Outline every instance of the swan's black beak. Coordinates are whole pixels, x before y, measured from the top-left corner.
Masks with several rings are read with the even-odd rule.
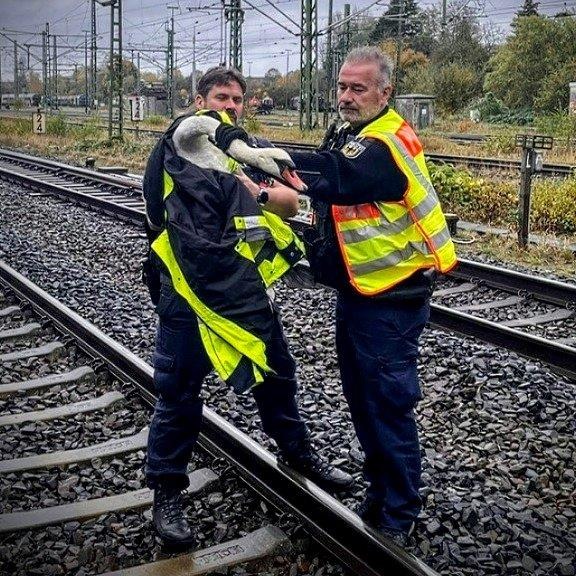
[[[288,185],[294,189],[299,192],[305,192],[307,189],[307,185],[303,182],[294,169],[294,164],[290,165],[285,162],[276,160],[282,180]]]

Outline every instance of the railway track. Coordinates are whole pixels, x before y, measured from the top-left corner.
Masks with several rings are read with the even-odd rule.
[[[521,160],[515,160],[464,155],[451,155],[427,153],[426,158],[433,162],[463,166],[476,169],[481,169],[519,172],[521,167]],[[576,175],[576,166],[564,164],[546,163],[537,174],[544,177],[567,177]],[[317,145],[299,142],[279,141],[271,141],[275,146],[284,148],[288,150],[307,150],[312,151],[317,149]],[[486,140],[487,136],[475,135],[453,135],[446,135],[446,138],[462,142],[474,142]],[[148,129],[125,127],[125,131],[157,138],[162,135],[163,131]],[[72,121],[66,123],[73,126],[82,126],[82,122]],[[103,124],[98,128],[107,129],[107,125]]]
[[[177,557],[158,559],[149,520],[152,492],[141,485],[142,452],[146,447],[148,411],[154,402],[152,367],[0,261],[0,426],[2,430],[0,476],[3,498],[0,525],[4,573],[36,573],[39,558],[25,554],[22,539],[40,539],[54,553],[47,557],[54,571],[58,564],[70,570],[82,567],[90,574],[99,573],[103,566],[107,575],[182,574],[202,574],[253,561],[272,563],[282,554],[289,554],[290,541],[281,528],[273,524],[254,527],[247,533]],[[200,440],[201,454],[194,457],[187,498],[204,499],[209,510],[204,516],[218,516],[219,496],[225,489],[222,471],[231,466],[257,496],[247,497],[255,507],[260,496],[301,524],[324,547],[356,575],[375,575],[387,573],[432,576],[437,573],[411,554],[382,539],[339,502],[296,473],[278,464],[273,456],[208,408],[204,408],[204,427]],[[111,547],[109,551],[87,544],[99,540]],[[265,520],[256,511],[254,525]],[[202,527],[202,514],[195,522]]]
[[[450,164],[482,169],[520,171],[521,165],[521,161],[495,158],[490,158],[455,155],[447,155],[428,153],[426,155],[427,160],[439,163]],[[563,164],[544,164],[539,174],[543,176],[566,177],[576,174],[576,166],[572,166]],[[287,142],[275,141],[271,142],[276,146],[284,148],[289,151],[292,149],[297,150],[313,151],[317,149],[316,144],[310,144]]]
[[[436,326],[470,336],[545,363],[570,378],[576,378],[576,286],[462,259],[459,266],[440,283],[433,297],[431,323]],[[48,192],[137,223],[144,222],[144,211],[140,183],[132,178],[102,175],[86,170],[10,152],[0,154],[0,175],[42,193]],[[297,228],[301,228],[308,219],[305,209],[292,223]]]

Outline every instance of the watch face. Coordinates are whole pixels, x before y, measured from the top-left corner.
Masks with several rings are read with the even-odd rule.
[[[266,204],[268,202],[269,198],[269,193],[265,190],[261,189],[256,199],[258,204],[262,206]]]

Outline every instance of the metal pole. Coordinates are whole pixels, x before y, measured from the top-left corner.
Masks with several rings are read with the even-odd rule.
[[[317,5],[315,0],[303,0],[302,4],[301,21],[301,44],[300,48],[301,64],[301,95],[300,118],[300,128],[303,130],[310,130],[313,126],[317,124],[317,111],[318,105],[316,87],[317,84],[314,77],[314,73],[316,69],[317,62],[316,58],[317,54]],[[316,111],[315,118],[313,112]]]
[[[222,58],[222,62],[223,66],[227,66],[228,46],[227,48],[228,36],[226,30],[226,24],[228,17],[228,12],[225,8],[225,0],[222,0],[222,21],[221,25],[223,37],[223,42],[222,51],[223,55]]]
[[[345,25],[345,55],[347,54],[350,48],[350,4],[344,4],[344,20],[346,21]]]
[[[46,51],[47,57],[46,61],[47,69],[47,84],[46,82],[47,90],[47,98],[48,104],[51,108],[53,107],[52,88],[52,61],[50,55],[50,42],[49,23],[46,23]]]
[[[192,98],[195,98],[197,89],[196,80],[196,27],[194,24],[193,28],[192,49],[192,79],[191,86]]]
[[[18,55],[18,49],[16,40],[14,40],[14,95],[14,99],[17,100],[19,99],[19,78]]]
[[[58,103],[58,76],[57,53],[57,36],[53,34],[53,93],[56,110],[59,108]]]
[[[534,148],[523,148],[521,167],[521,181],[519,194],[518,229],[518,243],[521,248],[526,248],[529,241],[529,224],[532,176],[534,171],[535,159],[536,154]]]
[[[137,95],[140,95],[141,91],[141,77],[140,56],[140,52],[137,52],[137,76],[136,89]]]
[[[288,90],[288,82],[289,64],[290,50],[286,50],[286,65],[285,86],[285,106],[286,114],[288,114],[289,105]]]
[[[4,49],[0,48],[0,110],[2,107],[2,97],[3,93],[2,86],[2,66],[3,50]]]
[[[108,131],[109,139],[112,139],[113,133],[113,110],[114,88],[115,84],[114,79],[115,74],[114,57],[114,0],[110,5],[110,35],[109,58],[110,75],[109,82],[108,120]]]
[[[169,27],[167,31],[168,37],[167,41],[166,66],[167,101],[167,111],[170,118],[174,118],[174,10],[179,8],[175,6],[168,6],[168,9],[171,10],[171,15]]]
[[[89,108],[89,94],[88,71],[88,44],[87,33],[85,30],[84,53],[84,84],[85,110],[85,114],[88,114]]]
[[[398,93],[398,89],[400,61],[402,48],[403,17],[404,9],[404,0],[401,0],[400,5],[400,13],[398,19],[397,42],[396,61],[394,69],[394,102]]]
[[[46,31],[42,31],[42,66],[43,88],[43,105],[47,107],[48,93],[48,59],[47,40]]]
[[[333,95],[332,93],[333,75],[333,62],[332,39],[333,2],[333,0],[329,0],[328,15],[328,28],[326,44],[325,87],[325,97],[323,117],[323,126],[325,129],[328,125],[328,122]]]
[[[90,85],[91,107],[95,107],[97,98],[97,42],[96,19],[96,0],[91,0],[91,53],[90,76]]]

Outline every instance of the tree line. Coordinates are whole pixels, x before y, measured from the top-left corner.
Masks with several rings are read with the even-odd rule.
[[[328,80],[350,49],[363,44],[376,44],[389,54],[396,65],[394,83],[398,94],[421,93],[435,96],[437,112],[449,114],[476,107],[494,113],[506,106],[509,110],[543,114],[567,110],[569,97],[568,83],[576,80],[576,14],[565,11],[545,17],[538,12],[539,3],[533,0],[525,0],[512,21],[510,33],[504,37],[488,24],[463,0],[451,1],[445,14],[436,6],[421,7],[417,0],[391,0],[386,10],[378,18],[359,14],[347,25],[334,28],[331,54],[323,53],[319,75],[320,94],[325,97],[329,92]],[[283,75],[277,68],[270,68],[263,78],[248,78],[249,96],[271,96],[277,108],[285,106],[300,92],[300,71],[296,70]],[[59,94],[84,93],[84,68],[79,66],[71,75],[58,77]],[[182,105],[190,100],[191,75],[186,76],[177,68],[174,75],[175,93]],[[124,91],[132,94],[137,88],[138,72],[133,61],[123,60]],[[42,86],[38,74],[30,72],[27,77],[22,73],[19,84],[21,92],[41,92]],[[101,100],[107,100],[109,67],[105,61],[97,72],[98,94]],[[139,76],[143,84],[164,82],[163,74],[146,71]],[[10,91],[7,83],[3,83],[4,92]]]

